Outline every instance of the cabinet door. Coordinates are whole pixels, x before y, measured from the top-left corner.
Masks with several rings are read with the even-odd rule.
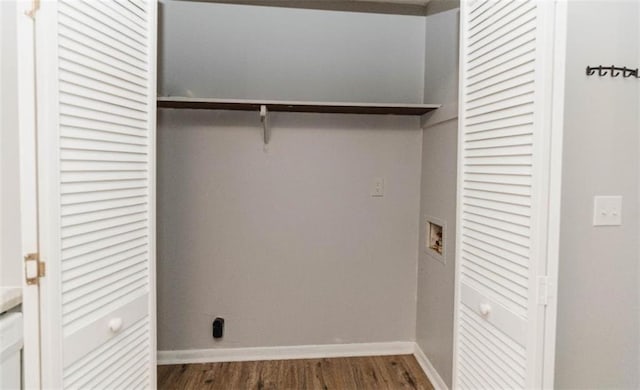
[[[155,199],[156,3],[152,1],[130,0],[93,1],[63,0],[56,2],[43,2],[36,14],[36,70],[40,256],[46,267],[46,276],[41,279],[42,385],[48,388],[111,388],[126,389],[155,387]]]
[[[552,154],[557,108],[564,105],[554,84],[554,67],[562,61],[554,53],[560,38],[554,28],[560,14],[554,1],[517,0],[461,1],[461,55],[457,258],[454,385],[458,388],[483,389],[509,389],[542,387],[548,381],[549,367],[553,367],[553,353],[544,349],[553,344],[555,329],[555,303],[549,301],[548,287],[553,284],[553,263],[558,259],[550,251],[549,243],[556,231],[554,192],[560,190],[551,184],[560,169],[559,159]]]

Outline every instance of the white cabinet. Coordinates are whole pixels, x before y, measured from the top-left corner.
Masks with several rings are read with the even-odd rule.
[[[5,313],[0,315],[0,389],[20,389],[22,386],[21,353],[23,346],[23,322],[21,313]]]

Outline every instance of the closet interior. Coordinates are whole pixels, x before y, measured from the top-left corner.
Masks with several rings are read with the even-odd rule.
[[[421,346],[445,383],[451,384],[453,322],[458,53],[458,9],[435,2],[443,10],[430,11],[425,2],[250,2],[207,2],[163,0],[158,8],[157,220],[157,316],[159,364],[274,358],[396,354],[412,354],[414,342]],[[224,318],[223,337],[212,337],[212,322]]]

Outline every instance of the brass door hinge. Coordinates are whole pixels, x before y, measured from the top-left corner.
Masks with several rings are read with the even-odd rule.
[[[44,277],[46,272],[45,263],[40,261],[39,253],[30,253],[24,256],[25,266],[25,277],[27,285],[38,285],[40,277]]]
[[[26,15],[33,19],[35,19],[36,12],[39,10],[40,6],[40,0],[32,0],[32,6],[31,10],[25,12]]]

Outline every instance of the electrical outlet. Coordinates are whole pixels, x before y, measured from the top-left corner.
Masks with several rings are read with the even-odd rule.
[[[385,183],[383,178],[375,178],[373,182],[373,188],[372,186],[371,196],[374,197],[383,197],[384,195],[384,189]]]

